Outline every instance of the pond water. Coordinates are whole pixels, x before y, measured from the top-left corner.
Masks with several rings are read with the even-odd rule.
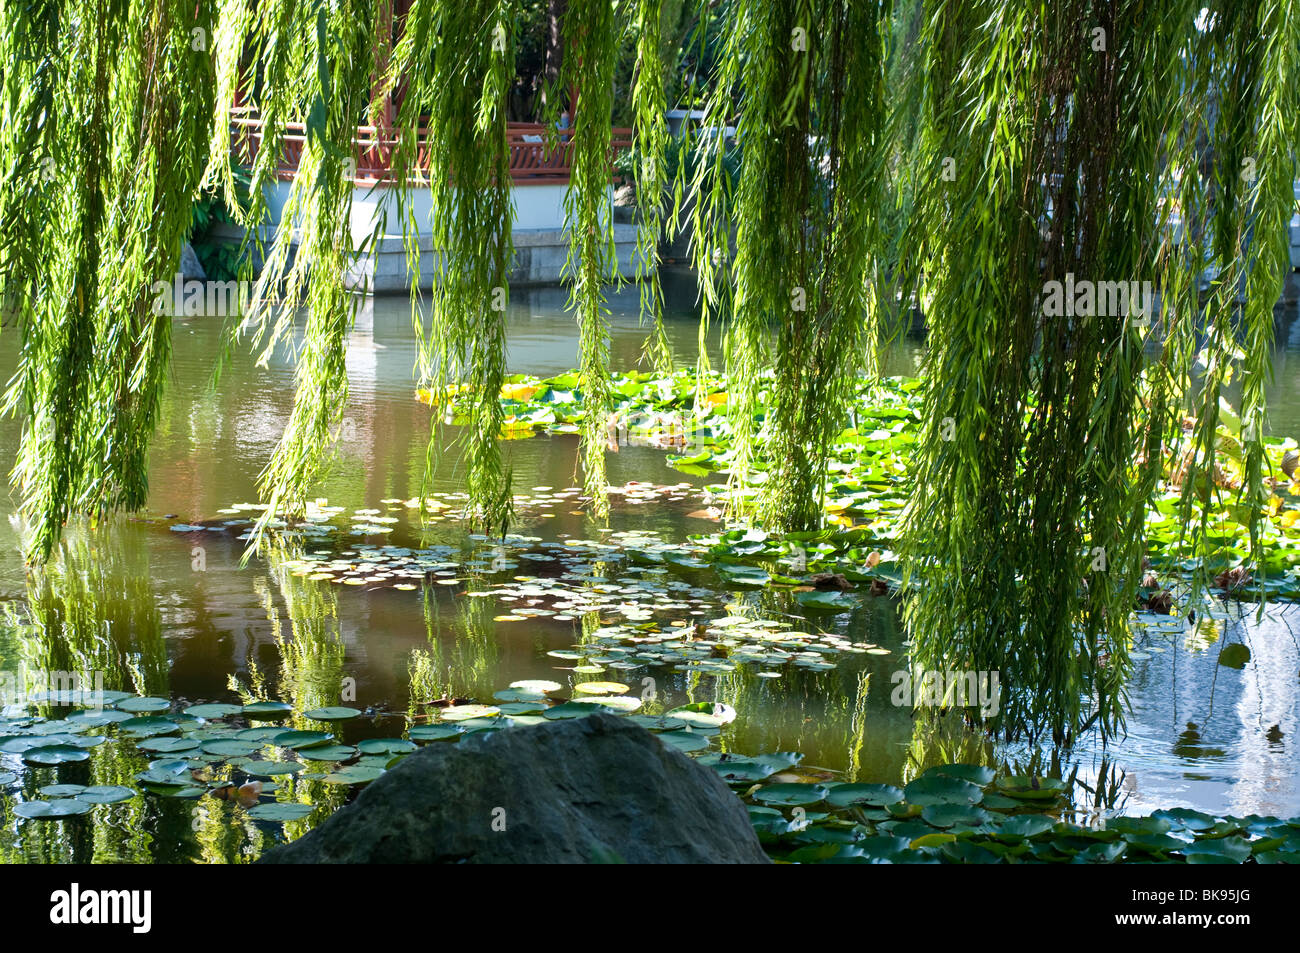
[[[677,541],[718,527],[703,517],[699,480],[668,467],[664,450],[626,445],[608,457],[611,485],[640,484],[615,498],[607,528],[579,512],[576,436],[542,436],[506,444],[521,505],[515,540],[503,550],[471,538],[454,519],[413,526],[400,502],[421,494],[430,411],[413,397],[415,353],[406,298],[368,301],[349,345],[351,392],[338,460],[319,492],[332,506],[373,510],[391,531],[364,543],[433,551],[443,567],[421,585],[341,585],[308,579],[257,557],[241,566],[240,527],[220,527],[233,504],[256,501],[255,483],[279,436],[292,402],[292,366],[283,356],[260,368],[246,349],[235,349],[215,390],[210,377],[222,345],[220,321],[199,318],[175,321],[173,374],[153,449],[149,513],[71,530],[56,563],[41,573],[26,572],[11,500],[0,528],[0,595],[11,617],[0,629],[0,671],[101,671],[106,689],[167,698],[180,704],[239,702],[236,687],[304,709],[350,704],[366,714],[337,726],[343,741],[402,736],[408,718],[442,697],[487,702],[517,679],[548,679],[566,686],[592,678],[624,682],[635,696],[653,686],[655,712],[688,702],[723,701],[738,713],[713,746],[746,754],[789,750],[847,780],[901,783],[927,765],[949,761],[1029,761],[1027,748],[997,746],[956,730],[935,733],[891,701],[892,675],[906,667],[906,644],[891,598],[866,596],[852,613],[807,618],[785,596],[770,592],[728,592],[706,579],[629,568],[618,549],[619,533]],[[1139,814],[1179,805],[1215,813],[1300,814],[1300,761],[1295,755],[1300,658],[1294,607],[1277,606],[1262,623],[1228,606],[1206,625],[1167,619],[1138,646],[1127,737],[1105,748],[1088,738],[1059,759],[1059,770],[1079,773],[1074,802]],[[90,760],[42,769],[26,766],[19,755],[0,753],[0,778],[13,773],[1,811],[0,858],[7,861],[243,861],[302,827],[250,820],[237,802],[145,796],[86,818],[38,824],[15,819],[11,805],[49,784],[125,784],[154,757],[117,741],[92,749]],[[645,621],[684,625],[738,615],[779,620],[807,633],[831,632],[869,649],[765,678],[746,665],[728,673],[650,665],[577,672],[566,653],[604,625]],[[577,334],[558,289],[513,293],[509,341],[510,369],[548,377],[577,366]],[[1282,325],[1271,421],[1275,433],[1300,433],[1300,344],[1288,340],[1294,313]],[[612,363],[631,369],[642,351],[634,288],[613,298]],[[695,361],[699,325],[684,292],[667,320],[676,359]],[[310,824],[355,793],[356,787],[299,780],[294,799],[321,806]],[[454,494],[460,489],[454,429],[441,439],[431,493]],[[923,341],[911,337],[890,347],[885,373],[914,374]],[[1242,671],[1217,665],[1220,645],[1245,640],[1253,659]],[[0,457],[12,459],[18,427],[0,422]],[[13,344],[5,343],[0,371],[7,380],[14,366]],[[216,529],[172,530],[199,522]],[[466,595],[495,585],[495,595]]]

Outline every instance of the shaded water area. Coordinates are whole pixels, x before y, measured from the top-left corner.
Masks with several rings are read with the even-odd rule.
[[[715,576],[632,567],[620,549],[627,539],[677,541],[718,527],[700,516],[702,482],[668,466],[663,449],[623,445],[609,457],[610,485],[619,486],[607,528],[580,512],[576,435],[541,436],[506,443],[520,505],[509,546],[472,538],[454,518],[415,525],[401,502],[430,490],[454,505],[461,486],[453,428],[443,432],[433,486],[422,487],[430,411],[414,399],[415,348],[406,298],[367,301],[349,346],[350,395],[338,458],[319,495],[389,531],[343,539],[424,553],[422,572],[339,585],[258,557],[241,567],[240,525],[219,525],[249,515],[231,506],[256,501],[256,479],[280,435],[293,401],[293,368],[283,354],[262,369],[246,347],[234,350],[215,390],[209,383],[223,340],[219,319],[177,319],[172,379],[153,447],[149,512],[70,532],[57,562],[42,572],[26,572],[16,520],[0,522],[0,596],[9,612],[0,630],[0,672],[100,671],[107,689],[170,699],[180,705],[240,701],[236,687],[304,710],[344,703],[366,712],[337,726],[343,741],[395,737],[436,698],[486,701],[516,680],[614,680],[637,696],[653,686],[648,712],[700,701],[724,701],[738,713],[711,746],[746,754],[789,750],[847,780],[899,783],[945,761],[1028,762],[1028,749],[1000,747],[958,729],[928,730],[890,697],[908,651],[893,599],[863,596],[853,612],[810,617],[781,592],[730,592]],[[1249,607],[1227,606],[1211,620],[1162,619],[1137,644],[1127,736],[1105,748],[1088,738],[1059,759],[1062,773],[1079,772],[1074,802],[1141,814],[1178,805],[1216,813],[1300,814],[1300,759],[1296,758],[1300,611],[1277,605],[1257,624]],[[299,778],[292,799],[323,807],[307,820],[285,824],[255,820],[237,802],[148,796],[97,808],[95,817],[32,824],[13,817],[11,795],[0,808],[0,861],[242,861],[325,816],[357,788]],[[699,622],[739,616],[776,620],[808,633],[830,632],[861,649],[771,672],[752,664],[712,672],[707,665],[609,664],[613,656],[588,648],[602,626],[654,622],[691,629]],[[509,339],[509,368],[548,377],[577,366],[577,332],[558,289],[513,294]],[[89,761],[32,768],[17,754],[0,754],[6,792],[30,800],[43,785],[126,784],[155,757],[117,739],[93,749]],[[1274,433],[1300,435],[1300,341],[1289,340],[1294,313],[1281,326],[1270,422]],[[645,338],[636,318],[635,287],[613,298],[612,366],[635,367]],[[669,334],[679,364],[697,357],[698,323],[687,294],[668,315]],[[884,372],[914,374],[924,341],[910,337],[890,347]],[[1229,641],[1246,641],[1253,659],[1242,671],[1218,666],[1219,647]],[[0,423],[0,456],[12,460],[18,427]],[[15,364],[11,343],[0,356],[5,380]]]

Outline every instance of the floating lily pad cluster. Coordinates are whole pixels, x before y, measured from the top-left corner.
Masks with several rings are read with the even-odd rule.
[[[754,664],[760,677],[779,678],[788,667],[814,672],[834,669],[839,656],[854,654],[889,655],[890,651],[872,643],[855,642],[834,633],[811,633],[795,631],[791,623],[732,615],[692,624],[674,623],[664,628],[641,624],[613,624],[595,630],[574,650],[561,655],[595,666],[631,671],[643,667],[667,667],[680,672],[722,675],[735,671],[739,665]]]
[[[737,715],[729,705],[709,701],[686,704],[661,713],[645,713],[626,683],[596,679],[575,682],[567,699],[559,681],[521,680],[496,694],[492,704],[464,703],[435,708],[428,720],[409,725],[403,737],[372,738],[345,744],[330,727],[360,716],[357,709],[337,705],[301,713],[298,722],[319,725],[302,729],[264,723],[288,719],[291,707],[280,702],[206,703],[176,711],[163,699],[106,691],[103,708],[74,710],[60,720],[27,715],[0,720],[0,753],[21,756],[31,768],[53,768],[76,761],[38,756],[45,749],[70,748],[85,752],[102,744],[136,745],[143,763],[130,786],[48,782],[12,805],[13,816],[26,821],[61,821],[89,814],[96,808],[147,797],[190,799],[213,797],[237,799],[251,819],[272,824],[323,818],[329,809],[292,800],[294,781],[310,779],[351,787],[371,782],[422,744],[457,740],[476,732],[501,730],[605,712],[626,717],[714,771],[745,800],[754,829],[775,860],[804,863],[1300,863],[1300,818],[1214,816],[1180,808],[1154,812],[1150,817],[1112,817],[1086,826],[1061,819],[1070,806],[1068,785],[1055,778],[1001,774],[987,766],[956,764],[933,767],[903,786],[838,781],[834,772],[803,768],[798,753],[743,755],[716,750],[711,743]],[[3,794],[21,780],[17,772],[0,772]]]
[[[1298,443],[1293,438],[1266,438],[1269,496],[1262,510],[1263,565],[1249,571],[1248,515],[1238,493],[1244,465],[1240,421],[1225,403],[1221,411],[1215,493],[1204,550],[1191,560],[1178,553],[1182,541],[1182,464],[1172,449],[1147,520],[1147,547],[1152,567],[1172,578],[1199,568],[1209,570],[1219,590],[1242,597],[1261,586],[1271,598],[1300,599],[1300,482],[1291,464]],[[823,490],[828,525],[867,528],[878,540],[892,539],[908,495],[908,470],[919,433],[923,381],[893,376],[874,383],[861,382],[852,410],[832,448]],[[612,378],[614,402],[608,424],[611,440],[669,449],[668,463],[694,476],[731,475],[736,457],[726,378],[717,372],[682,369],[666,376],[632,371]],[[575,432],[585,412],[574,372],[544,379],[522,374],[508,378],[501,392],[510,436]],[[705,486],[707,503],[728,503],[743,512],[768,477],[763,445],[753,446],[746,480]],[[773,378],[759,379],[760,399],[756,414],[763,415]],[[717,517],[721,512],[714,508],[699,514]],[[417,391],[417,398],[429,402],[429,394]]]
[[[359,709],[335,705],[296,714],[286,703],[262,700],[242,704],[205,703],[178,710],[167,699],[104,691],[101,707],[77,709],[56,720],[33,714],[0,719],[0,754],[19,756],[27,769],[54,768],[90,760],[90,749],[108,744],[136,755],[140,767],[129,785],[46,784],[13,805],[14,816],[27,820],[58,820],[90,813],[93,807],[132,800],[142,795],[161,798],[192,799],[210,796],[238,801],[253,819],[273,822],[303,819],[317,810],[316,805],[294,801],[296,781],[317,781],[349,787],[370,783],[423,743],[457,740],[473,732],[493,731],[604,712],[631,717],[683,752],[702,751],[736,713],[729,706],[710,702],[693,703],[655,714],[641,714],[642,700],[630,694],[626,683],[589,679],[575,682],[571,698],[562,697],[563,685],[549,680],[520,680],[497,694],[493,704],[464,703],[438,707],[404,729],[405,737],[368,738],[348,744],[333,727],[361,716]],[[0,772],[0,789],[20,783],[19,772]],[[288,722],[291,718],[306,728],[268,722]]]
[[[727,379],[717,372],[682,369],[666,376],[636,371],[613,376],[613,403],[607,425],[611,442],[650,446],[677,452],[668,458],[671,464],[689,475],[730,474],[736,452],[732,438]],[[860,389],[851,427],[846,427],[832,451],[826,508],[833,522],[851,526],[855,516],[869,518],[876,528],[888,533],[905,501],[903,492],[910,447],[915,443],[920,404],[920,380],[894,377]],[[575,372],[544,379],[524,374],[509,377],[500,394],[506,413],[506,427],[511,436],[576,433],[585,411]],[[721,485],[707,487],[711,498],[744,504],[766,478],[762,446],[758,448],[746,486]],[[759,414],[763,413],[771,377],[761,378]],[[417,390],[417,398],[429,404],[432,395]],[[453,423],[468,419],[453,412]],[[456,401],[467,400],[469,395],[456,395]]]
[[[1160,863],[1218,864],[1300,862],[1300,818],[1214,816],[1181,808],[1158,811],[1147,817],[1115,816],[1080,825],[1060,818],[1068,804],[1068,786],[1057,778],[1001,776],[986,766],[956,764],[933,767],[902,787],[885,784],[828,782],[796,773],[800,755],[783,753],[753,757],[714,755],[700,758],[745,797],[753,826],[773,859],[798,863]]]
[[[408,729],[408,737],[416,742],[455,741],[472,732],[497,730],[589,716],[598,712],[625,717],[655,733],[665,743],[687,753],[707,750],[715,736],[737,716],[733,708],[722,703],[704,702],[686,704],[661,713],[642,713],[643,699],[626,693],[631,689],[626,683],[600,680],[578,681],[573,686],[571,698],[562,697],[563,686],[556,681],[531,679],[518,681],[494,695],[495,704],[456,704],[434,709],[431,723],[414,725]]]
[[[808,534],[795,562],[790,543],[754,530],[738,530],[678,543],[667,543],[651,530],[606,532],[603,539],[556,539],[513,534],[497,539],[471,534],[463,546],[412,547],[361,543],[339,545],[336,536],[312,541],[301,555],[277,563],[279,570],[315,581],[376,588],[412,590],[428,583],[471,598],[493,598],[503,610],[494,620],[504,624],[542,617],[569,623],[595,612],[608,624],[596,633],[595,642],[576,647],[567,657],[580,662],[576,670],[632,669],[646,665],[669,665],[679,670],[723,675],[748,662],[764,667],[763,677],[777,677],[776,665],[819,671],[833,668],[837,657],[846,653],[888,654],[888,650],[872,644],[854,644],[834,633],[792,633],[790,623],[725,615],[725,593],[765,588],[790,591],[792,608],[812,617],[847,612],[860,605],[860,594],[815,588],[807,569],[829,565],[828,560],[856,557],[869,540],[865,529]],[[844,579],[862,581],[892,578],[892,553],[864,558],[864,573],[847,566]],[[328,515],[336,511],[317,500],[314,511]],[[785,573],[804,572],[802,579]]]
[[[292,820],[313,812],[313,805],[261,799],[274,796],[295,778],[352,786],[374,780],[398,758],[416,749],[414,742],[400,738],[363,740],[355,745],[342,743],[327,730],[303,730],[267,723],[286,721],[293,713],[291,705],[262,699],[244,704],[204,703],[177,710],[168,699],[107,691],[80,700],[98,707],[74,709],[61,719],[50,719],[34,714],[0,719],[0,754],[17,755],[28,768],[52,768],[89,761],[91,750],[107,743],[135,753],[142,768],[131,777],[135,786],[115,785],[48,784],[37,789],[38,798],[29,798],[13,806],[18,818],[51,820],[88,813],[93,806],[129,800],[143,794],[164,798],[236,797],[256,820]],[[300,717],[325,726],[360,716],[358,709],[340,706],[303,712]],[[19,781],[18,773],[0,773],[0,785]]]

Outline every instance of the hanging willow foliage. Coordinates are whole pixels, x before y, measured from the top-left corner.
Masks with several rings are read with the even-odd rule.
[[[607,285],[618,276],[609,187],[616,51],[630,29],[638,58],[631,92],[643,219],[637,254],[652,357],[667,365],[655,247],[688,210],[705,319],[723,318],[740,481],[757,453],[770,470],[755,515],[776,530],[819,527],[830,449],[847,421],[851,389],[873,373],[884,318],[915,299],[928,323],[926,414],[902,543],[915,665],[1001,672],[1003,730],[1068,740],[1089,724],[1121,729],[1129,664],[1127,619],[1143,564],[1145,508],[1171,454],[1181,471],[1186,554],[1202,554],[1215,496],[1235,491],[1257,557],[1268,476],[1262,438],[1275,302],[1286,267],[1300,122],[1300,0],[897,0],[701,0],[697,38],[723,37],[713,74],[690,85],[708,98],[691,177],[667,183],[660,0],[569,0],[563,20],[564,68],[549,103],[568,97],[573,129],[549,138],[569,155],[567,279],[580,332],[585,484],[595,512],[604,514],[606,418],[611,401]],[[282,439],[261,479],[270,514],[305,499],[324,465],[347,398],[346,348],[357,304],[344,279],[397,219],[414,277],[426,253],[436,274],[428,330],[413,297],[422,374],[444,411],[453,388],[470,391],[467,489],[479,519],[502,532],[510,516],[510,476],[498,444],[513,222],[505,110],[520,16],[514,0],[414,1],[393,30],[393,0],[0,0],[0,306],[18,330],[18,368],[4,402],[24,423],[13,479],[32,524],[32,558],[48,556],[70,516],[144,504],[147,448],[167,367],[170,320],[153,308],[155,283],[173,276],[196,187],[234,184],[230,154],[252,145],[229,121],[236,89],[260,117],[245,244],[264,261],[248,326],[264,361],[277,347],[297,350],[297,396]],[[352,225],[358,128],[392,92],[401,92],[383,214],[368,235]],[[1148,282],[1160,295],[1148,316],[1076,307],[1072,290]],[[261,248],[292,122],[305,124],[305,142],[274,241]],[[1220,421],[1239,419],[1245,479],[1238,492],[1214,483]],[[730,125],[743,159],[736,187],[727,171]],[[421,221],[413,187],[428,186],[432,213]],[[759,404],[759,376],[772,375],[769,403]]]
[[[634,124],[635,150],[640,159],[635,168],[635,187],[641,206],[642,219],[635,253],[642,322],[650,321],[652,327],[644,352],[658,373],[670,373],[674,365],[664,321],[662,287],[659,274],[660,259],[659,244],[665,237],[665,196],[668,183],[665,176],[664,161],[668,138],[667,112],[661,43],[663,0],[636,0],[632,24],[636,45],[636,63],[632,97]]]
[[[603,517],[609,512],[605,458],[608,412],[611,397],[608,310],[605,294],[606,285],[619,276],[612,224],[612,207],[608,191],[612,157],[613,79],[620,35],[614,15],[614,0],[568,0],[563,29],[565,52],[559,84],[570,93],[573,119],[571,182],[563,203],[571,242],[565,270],[571,289],[570,308],[575,311],[579,329],[579,370],[585,413],[581,428],[585,492],[596,515]]]
[[[0,35],[4,48],[4,115],[0,136],[0,301],[21,334],[18,369],[5,396],[6,409],[23,415],[24,429],[12,479],[32,520],[31,546],[38,557],[47,558],[71,515],[143,506],[147,492],[147,443],[155,427],[169,354],[171,320],[156,308],[155,282],[171,283],[190,216],[190,199],[207,159],[207,132],[213,109],[211,59],[196,47],[194,29],[201,29],[192,0],[98,0],[86,3],[0,3]]]
[[[499,397],[505,374],[505,322],[513,245],[506,102],[514,71],[513,4],[488,0],[449,5],[429,0],[417,0],[409,14],[405,33],[394,58],[390,83],[406,83],[398,127],[402,134],[391,166],[399,184],[428,173],[432,211],[426,224],[416,220],[406,188],[398,189],[398,205],[411,263],[414,328],[421,345],[421,371],[430,383],[436,421],[448,411],[451,399],[463,385],[471,394],[465,431],[468,466],[466,489],[484,526],[504,534],[511,514],[510,474],[503,465],[499,441],[505,415]],[[436,258],[431,330],[426,334],[414,292],[419,286],[420,232],[428,231]],[[423,167],[417,151],[421,121],[427,123],[427,165]],[[432,465],[436,442],[431,438],[428,454]]]
[[[758,512],[770,527],[808,531],[820,525],[830,441],[840,432],[860,375],[869,366],[876,334],[876,312],[868,307],[868,281],[879,207],[885,119],[882,82],[883,36],[890,18],[890,4],[812,0],[736,3],[736,22],[728,59],[744,66],[718,85],[709,113],[722,120],[732,96],[739,94],[737,137],[744,159],[737,196],[717,199],[733,208],[737,230],[727,354],[731,415],[742,453],[733,478],[745,480],[754,444],[773,462]],[[701,270],[709,271],[725,252],[726,237],[715,227],[696,248]],[[775,379],[761,432],[751,435],[758,408],[759,379],[769,368]],[[712,145],[715,164],[725,148],[719,140]],[[723,179],[714,168],[714,187]]]
[[[267,363],[275,349],[290,340],[297,309],[305,305],[308,314],[297,356],[295,401],[284,434],[261,479],[260,489],[269,506],[259,521],[259,529],[282,509],[299,510],[319,476],[342,420],[348,393],[346,354],[358,300],[342,282],[357,256],[351,222],[356,129],[370,108],[378,20],[375,5],[361,0],[346,0],[328,5],[279,0],[259,4],[253,34],[255,47],[268,51],[267,72],[253,101],[272,130],[261,145],[253,171],[251,221],[260,222],[279,160],[278,140],[290,115],[305,114],[305,141],[294,182],[280,215],[282,221],[298,227],[279,229],[253,293],[252,338]],[[277,85],[267,80],[283,71],[285,79]],[[289,69],[305,62],[310,68]]]
[[[1167,447],[1180,438],[1185,393],[1192,393],[1197,333],[1208,331],[1187,494],[1186,521],[1203,531],[1209,508],[1220,395],[1233,371],[1245,373],[1245,414],[1258,421],[1270,357],[1272,314],[1283,272],[1279,248],[1292,203],[1300,7],[1287,1],[1216,5],[1204,16],[1201,3],[1079,2],[1058,4],[938,3],[925,29],[925,178],[917,188],[922,292],[929,327],[927,418],[904,535],[911,579],[906,618],[915,636],[914,662],[928,669],[1001,670],[1004,731],[1068,740],[1091,722],[1110,733],[1122,727],[1128,660],[1128,618],[1144,562],[1143,520]],[[1162,348],[1145,351],[1143,316],[1049,307],[1046,293],[1051,281],[1099,289],[1110,282],[1149,281],[1162,290]],[[1262,427],[1247,435],[1249,463],[1243,496],[1255,546],[1262,494]],[[1207,295],[1197,293],[1204,246],[1220,276]],[[1231,329],[1236,296],[1245,287],[1241,344]],[[1169,227],[1172,196],[1178,195],[1186,234],[1195,243]],[[1240,176],[1244,156],[1259,173],[1252,183]],[[1247,223],[1258,238],[1246,252]],[[1199,517],[1189,506],[1199,492]]]

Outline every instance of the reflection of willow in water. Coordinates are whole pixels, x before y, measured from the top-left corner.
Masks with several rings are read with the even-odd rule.
[[[0,662],[25,683],[14,687],[25,695],[73,688],[119,690],[148,695],[168,695],[168,668],[160,614],[150,580],[147,552],[141,546],[97,546],[96,534],[86,532],[64,540],[50,563],[30,570],[27,579],[27,605],[24,613],[9,609],[7,614],[19,658]]]
[[[327,585],[289,572],[281,565],[286,561],[301,556],[301,546],[290,540],[269,541],[268,561],[272,568],[270,575],[277,585],[290,625],[287,637],[275,597],[264,577],[254,580],[254,589],[262,599],[272,636],[280,652],[281,673],[278,695],[298,712],[339,704],[343,686],[345,649],[341,634],[336,593]],[[265,676],[250,658],[249,665],[249,686],[242,690],[251,696],[267,698]]]
[[[691,701],[715,701],[730,705],[738,712],[735,724],[723,729],[720,739],[722,750],[748,755],[781,751],[799,752],[805,755],[804,766],[834,766],[848,780],[856,780],[863,769],[863,753],[867,738],[869,673],[863,670],[800,674],[777,680],[760,677],[756,672],[746,667],[714,680],[712,689],[701,692],[694,680],[687,691]]]
[[[940,765],[961,764],[996,766],[994,747],[985,732],[973,729],[967,724],[960,709],[946,713],[920,708],[914,715],[912,734],[902,775],[902,781],[911,781],[928,769]]]
[[[506,687],[495,683],[499,652],[495,634],[493,598],[459,597],[454,610],[445,614],[434,587],[425,585],[421,593],[427,648],[413,649],[408,663],[410,715],[415,716],[420,703],[438,699],[461,697],[488,702],[495,691]],[[450,641],[443,636],[449,631],[455,635]]]
[[[252,656],[248,662],[248,683],[242,686],[232,675],[231,687],[247,701],[255,699],[282,699],[294,708],[289,724],[302,729],[319,730],[320,724],[303,717],[302,712],[353,700],[343,696],[345,648],[340,625],[337,595],[329,585],[288,571],[283,564],[303,556],[301,542],[292,538],[265,539],[263,553],[271,569],[268,579],[275,583],[289,623],[287,634],[275,594],[265,576],[254,579],[254,589],[260,597],[280,658],[279,688],[274,692]],[[235,804],[205,799],[203,810],[194,814],[193,827],[203,863],[248,863],[281,840],[247,817]],[[319,780],[277,778],[278,783],[291,788],[289,801],[327,808],[322,817],[338,809],[346,800],[347,788]],[[306,819],[280,824],[288,841],[307,832],[313,822]]]
[[[108,535],[102,531],[71,534],[60,545],[53,561],[28,573],[25,611],[8,610],[4,667],[21,675],[16,689],[29,697],[41,692],[102,688],[148,695],[168,696],[168,666],[160,612],[151,583],[146,549],[129,545],[99,545]],[[168,853],[184,850],[162,830],[187,825],[186,808],[179,802],[160,807],[153,799],[140,798],[95,808],[95,814],[57,822],[13,824],[11,799],[5,798],[0,809],[6,828],[17,833],[0,843],[0,861],[7,863],[144,863],[185,857]],[[51,768],[26,768],[23,773],[23,799],[36,799],[41,786],[57,783],[91,786],[134,785],[133,776],[145,767],[149,758],[129,744],[113,741],[90,748],[88,761]],[[35,709],[46,716],[59,717],[50,704],[39,704]]]

